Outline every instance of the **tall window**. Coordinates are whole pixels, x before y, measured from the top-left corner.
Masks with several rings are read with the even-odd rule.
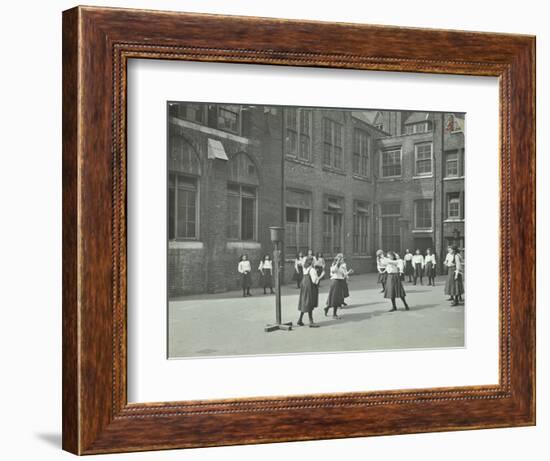
[[[342,125],[328,118],[323,118],[323,125],[324,153],[323,157],[324,164],[337,169],[343,169],[343,158],[342,135]]]
[[[363,255],[368,254],[368,230],[369,208],[368,203],[361,201],[355,201],[354,204],[353,227],[353,252],[356,254],[361,254]]]
[[[333,255],[342,252],[343,244],[343,222],[342,218],[343,208],[343,201],[341,198],[327,197],[323,218],[323,252],[329,255]]]
[[[451,151],[445,153],[445,177],[460,177],[459,168],[459,156],[458,151]]]
[[[171,124],[170,129],[168,159],[168,236],[169,240],[190,239],[199,239],[199,211],[198,207],[199,199],[199,178],[201,174],[200,159],[192,145]]]
[[[168,225],[169,239],[193,239],[197,238],[197,227],[198,209],[197,205],[198,199],[197,179],[192,177],[173,173],[169,173],[169,178],[168,189],[169,221]]]
[[[369,145],[369,138],[367,133],[363,130],[355,128],[353,135],[353,173],[359,175],[364,176],[368,176]]]
[[[432,199],[424,199],[415,201],[415,229],[432,229]]]
[[[401,150],[402,149],[398,148],[391,149],[385,150],[381,152],[381,177],[394,177],[401,176]]]
[[[290,256],[296,254],[300,251],[306,252],[311,246],[310,238],[311,234],[311,193],[291,189],[287,189],[285,194],[286,200],[286,230],[285,234],[286,254]]]
[[[311,141],[312,119],[312,111],[307,109],[287,108],[285,111],[285,121],[287,154],[291,155],[303,160],[311,161]]]
[[[239,106],[235,105],[224,105],[222,106],[218,106],[217,121],[217,127],[222,130],[231,132],[239,134],[240,130],[240,119]]]
[[[401,206],[399,202],[389,202],[381,204],[381,240],[382,248],[387,251],[390,250],[399,252],[401,247],[401,241],[399,221],[401,214]]]
[[[237,240],[254,240],[256,233],[256,187],[233,184],[228,184],[227,189],[227,235],[228,239]]]
[[[432,174],[432,143],[424,143],[420,144],[415,144],[415,176],[427,176]]]
[[[447,197],[447,219],[461,219],[461,212],[460,193],[449,193]]]

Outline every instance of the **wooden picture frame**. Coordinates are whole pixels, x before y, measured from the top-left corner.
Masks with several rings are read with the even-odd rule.
[[[531,425],[535,424],[535,38],[530,36],[303,21],[87,7],[79,7],[63,12],[63,449],[78,454],[85,454],[303,440]],[[500,270],[505,275],[500,286],[499,385],[262,398],[128,404],[126,396],[126,63],[132,58],[225,62],[468,75],[497,76],[500,83]],[[522,270],[505,270],[519,260]]]

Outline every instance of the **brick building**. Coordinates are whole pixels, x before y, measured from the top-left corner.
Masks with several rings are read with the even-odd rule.
[[[285,278],[288,282],[293,273],[292,260],[297,251],[322,251],[327,259],[339,252],[345,253],[349,265],[358,273],[376,270],[374,256],[377,248],[402,250],[431,247],[441,256],[448,243],[464,244],[464,117],[459,115],[418,112],[370,111],[205,104],[169,103],[168,150],[169,189],[168,194],[168,286],[169,296],[206,292],[219,292],[237,288],[239,280],[236,268],[239,255],[247,252],[255,269],[261,256],[272,251],[268,227],[279,224],[285,227]]]

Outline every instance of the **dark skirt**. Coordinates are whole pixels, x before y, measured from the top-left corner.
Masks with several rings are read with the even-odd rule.
[[[385,272],[381,273],[379,273],[378,278],[378,283],[380,283],[384,285],[386,282],[388,274]]]
[[[384,297],[389,299],[394,298],[404,298],[406,295],[399,273],[392,273],[387,275],[386,288],[385,286]]]
[[[414,275],[414,268],[412,264],[412,260],[406,260],[405,263],[404,274],[408,276],[410,276]]]
[[[301,312],[312,312],[313,309],[318,306],[318,287],[314,285],[309,276],[305,276],[302,280],[300,287],[300,293],[299,297],[298,310]]]
[[[341,307],[344,303],[344,279],[332,279],[330,285],[326,307]]]
[[[346,279],[344,279],[343,282],[343,297],[346,298],[350,296],[349,290],[348,283]]]
[[[416,263],[414,267],[414,276],[417,277],[422,277],[423,275],[423,271],[422,264],[420,263]]]
[[[435,269],[435,267],[432,262],[428,262],[425,266],[425,273],[427,277],[431,278],[435,278],[436,274]]]
[[[251,276],[249,272],[241,274],[241,286],[243,289],[247,289],[251,287]]]
[[[268,269],[263,269],[263,275],[260,271],[260,287],[265,288],[273,288],[273,281],[272,270]]]
[[[463,283],[462,274],[459,274],[456,281],[454,277],[455,272],[453,268],[449,268],[447,280],[445,286],[445,294],[451,296],[461,296],[464,292],[464,288]]]
[[[301,281],[303,277],[303,267],[299,265],[298,270],[297,272],[295,269],[294,273],[293,278],[294,281],[301,282]]]

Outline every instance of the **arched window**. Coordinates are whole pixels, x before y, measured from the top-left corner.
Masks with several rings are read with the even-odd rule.
[[[231,158],[228,166],[227,203],[227,238],[234,240],[255,240],[257,237],[257,188],[259,185],[259,179],[256,166],[247,154],[243,153],[239,153]]]
[[[199,235],[199,179],[201,174],[200,159],[192,145],[181,136],[174,136],[170,138],[168,165],[169,174],[168,183],[168,232],[170,240],[197,239]]]

